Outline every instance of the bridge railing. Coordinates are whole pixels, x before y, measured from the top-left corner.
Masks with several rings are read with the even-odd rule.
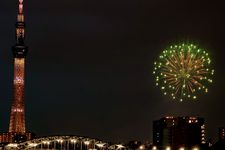
[[[5,148],[5,150],[121,150],[126,149],[126,147],[120,144],[118,144],[110,145],[109,143],[99,140],[91,138],[76,136],[53,136],[49,137],[45,137],[36,139],[22,143],[16,144],[18,143],[12,143],[8,144]]]

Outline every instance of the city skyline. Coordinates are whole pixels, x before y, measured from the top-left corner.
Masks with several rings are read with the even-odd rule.
[[[123,0],[106,2],[78,1],[74,2],[67,0],[60,3],[49,1],[44,4],[37,2],[25,1],[27,29],[27,44],[32,52],[27,60],[26,81],[26,114],[28,129],[33,131],[39,135],[58,134],[72,134],[85,135],[111,141],[126,141],[134,139],[152,140],[152,121],[159,118],[170,115],[181,116],[200,116],[206,118],[206,129],[208,137],[217,138],[217,128],[225,124],[225,116],[223,112],[225,81],[224,76],[224,67],[223,36],[225,32],[223,27],[225,23],[222,19],[224,15],[223,6],[219,4],[204,3],[191,1],[184,3],[176,1],[169,2],[157,1],[150,2],[146,1],[140,2]],[[154,61],[164,48],[171,43],[190,41],[198,44],[211,53],[213,64],[215,68],[215,82],[207,95],[203,96],[196,102],[191,101],[180,103],[171,101],[160,93],[154,85],[154,78],[152,74]],[[0,102],[0,131],[7,131],[9,114],[12,95],[12,68],[10,47],[13,43],[14,28],[16,5],[16,1],[2,1],[0,5],[0,19],[5,21],[1,24],[0,37],[0,67],[2,74],[0,78],[1,85]]]

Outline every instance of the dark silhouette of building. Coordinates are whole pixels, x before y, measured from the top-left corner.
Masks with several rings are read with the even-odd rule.
[[[160,150],[165,149],[169,149],[176,150],[184,148],[187,149],[192,149],[201,147],[202,144],[205,144],[205,129],[204,120],[203,118],[195,117],[164,117],[159,120],[153,121],[153,145],[154,145]]]
[[[225,127],[221,127],[220,129],[219,127],[219,139],[211,148],[211,150],[225,150]]]
[[[126,146],[131,150],[135,150],[139,149],[139,148],[141,145],[142,144],[141,141],[133,140],[135,141],[129,141],[128,145]]]
[[[25,74],[25,58],[27,54],[28,49],[24,42],[25,38],[25,24],[24,19],[23,4],[23,0],[19,0],[19,11],[17,17],[17,21],[15,25],[16,27],[16,42],[15,46],[12,47],[14,66],[14,74],[13,87],[14,95],[11,107],[10,119],[9,128],[9,132],[0,134],[0,142],[13,142],[18,141],[14,139],[17,139],[20,137],[24,137],[19,140],[19,141],[32,138],[32,133],[26,132],[25,121],[25,111],[24,90],[24,86],[25,80],[24,82]]]
[[[225,127],[220,127],[219,130],[219,140],[225,140]]]

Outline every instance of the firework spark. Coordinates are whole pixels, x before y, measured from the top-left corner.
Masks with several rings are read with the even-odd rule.
[[[213,82],[212,77],[214,73],[214,70],[210,69],[211,61],[209,55],[205,50],[199,49],[196,45],[192,44],[182,44],[178,45],[171,46],[160,55],[158,61],[154,63],[155,67],[153,73],[156,77],[156,86],[159,86],[165,95],[170,95],[174,99],[178,99],[182,101],[186,99],[196,99],[198,93],[202,91],[208,94],[208,84]]]

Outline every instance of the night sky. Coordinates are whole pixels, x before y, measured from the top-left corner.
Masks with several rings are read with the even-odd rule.
[[[25,0],[25,11],[27,27],[26,43],[29,47],[26,70],[26,119],[27,129],[40,135],[65,134],[83,135],[110,141],[126,141],[136,139],[152,141],[152,121],[168,115],[183,116],[200,116],[206,119],[207,136],[216,139],[218,127],[225,126],[225,115],[224,111],[225,101],[225,51],[224,47],[225,41],[225,5],[218,1],[182,0],[64,0],[60,1],[52,0]],[[179,43],[184,41],[192,42],[209,51],[216,72],[214,82],[208,94],[200,97],[197,101],[175,102],[162,95],[161,91],[154,86],[154,77],[152,76],[153,64],[162,50],[175,43]],[[14,25],[16,20],[17,6],[17,0],[0,0],[0,7],[0,108],[0,131],[8,131],[10,106],[12,98],[12,79],[13,71],[11,46],[15,43]]]

